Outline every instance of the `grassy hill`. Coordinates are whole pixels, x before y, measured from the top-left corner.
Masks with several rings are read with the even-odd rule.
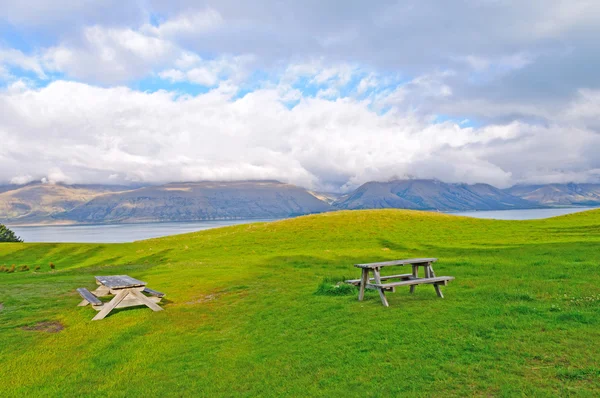
[[[0,396],[56,396],[62,393],[84,396],[172,395],[181,396],[393,396],[398,394],[432,396],[550,396],[561,395],[596,396],[600,390],[600,250],[600,211],[585,212],[546,220],[524,221],[482,220],[430,213],[395,210],[373,210],[321,214],[265,224],[242,225],[127,244],[5,244],[0,246],[0,264],[42,265],[42,271],[0,274]],[[360,275],[353,263],[422,256],[440,257],[435,273],[457,277],[444,291],[446,299],[438,299],[432,287],[420,285],[412,296],[406,288],[388,296],[391,306],[384,309],[374,291],[359,303],[353,290],[331,288],[333,282]],[[143,308],[121,310],[98,322],[90,322],[96,311],[78,306],[77,287],[94,287],[93,275],[126,274],[147,281],[150,287],[167,293],[165,311],[155,313]],[[47,265],[52,261],[58,270],[51,272]]]

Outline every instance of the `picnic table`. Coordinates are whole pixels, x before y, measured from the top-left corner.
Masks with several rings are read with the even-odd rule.
[[[410,286],[410,293],[414,292],[416,286],[420,284],[432,284],[439,298],[444,298],[440,286],[446,286],[448,282],[456,278],[447,276],[436,277],[431,263],[437,262],[437,258],[416,258],[373,263],[355,264],[354,266],[362,269],[361,278],[356,280],[348,280],[347,283],[353,284],[359,287],[359,293],[358,300],[362,302],[364,295],[365,289],[373,289],[378,290],[382,302],[385,307],[390,307],[385,295],[385,291],[395,292],[395,287],[406,286]],[[386,276],[381,276],[380,272],[382,268],[393,266],[406,266],[409,265],[412,267],[412,273]],[[424,268],[425,278],[419,278],[419,267]],[[383,281],[398,279],[400,281],[383,283]],[[373,278],[369,278],[369,272],[373,272]]]
[[[99,285],[97,289],[91,292],[85,288],[76,289],[83,299],[78,306],[86,306],[90,303],[93,308],[100,312],[91,320],[100,320],[107,316],[113,309],[144,305],[150,308],[154,311],[161,311],[164,309],[157,305],[165,294],[146,287],[146,282],[144,282],[126,275],[115,275],[113,276],[95,276],[96,282]],[[111,296],[114,295],[113,299],[106,303],[100,300],[99,297]]]

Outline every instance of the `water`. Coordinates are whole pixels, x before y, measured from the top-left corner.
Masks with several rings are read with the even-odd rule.
[[[234,220],[186,222],[153,223],[131,224],[92,225],[50,226],[21,227],[17,226],[10,228],[26,242],[65,242],[88,243],[117,243],[128,242],[209,229],[232,225],[264,221],[274,221],[270,219],[255,219],[253,220]],[[578,208],[535,209],[492,211],[478,211],[462,212],[453,214],[477,218],[508,220],[518,220],[541,219],[594,209],[580,207]]]
[[[520,220],[541,219],[574,213],[595,209],[596,208],[584,207],[578,207],[576,208],[563,208],[541,209],[529,209],[509,210],[487,211],[473,211],[454,213],[452,214],[476,218],[506,220]]]
[[[128,242],[204,230],[232,225],[266,221],[273,221],[273,219],[253,219],[251,220],[231,220],[188,222],[151,223],[131,224],[93,225],[44,226],[15,226],[10,228],[26,242],[62,242],[85,243],[117,243]]]

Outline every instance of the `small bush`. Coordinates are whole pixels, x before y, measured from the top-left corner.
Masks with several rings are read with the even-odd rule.
[[[329,278],[325,278],[319,285],[315,294],[319,295],[336,296],[354,295],[358,293],[358,290],[356,286],[346,283],[337,279]]]
[[[3,266],[0,266],[0,272],[5,272],[7,271],[7,267],[5,265],[1,265]]]
[[[34,268],[35,271],[39,271],[41,267],[39,265],[35,266],[35,270]]]
[[[50,265],[51,270],[54,270],[55,268],[55,264],[51,262],[50,261],[49,267]]]
[[[15,272],[15,266],[14,264],[5,272],[11,273]]]
[[[19,272],[29,271],[29,267],[26,265],[21,265],[19,268]]]

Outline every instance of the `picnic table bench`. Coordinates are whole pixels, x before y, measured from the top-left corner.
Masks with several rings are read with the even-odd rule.
[[[77,291],[83,299],[78,306],[85,306],[90,305],[99,312],[92,320],[100,320],[107,316],[113,309],[144,305],[150,308],[154,311],[161,311],[164,309],[157,305],[165,294],[146,287],[146,282],[138,280],[126,275],[116,275],[114,276],[95,276],[96,282],[99,286],[96,290],[90,291],[85,288],[78,288]],[[98,297],[110,296],[114,295],[113,299],[106,303],[101,301]]]
[[[362,269],[361,279],[345,281],[359,287],[359,293],[358,300],[363,301],[365,289],[373,289],[378,290],[382,302],[385,307],[390,307],[385,294],[386,291],[395,292],[395,287],[406,286],[410,286],[410,293],[414,292],[416,286],[422,284],[432,284],[439,298],[444,298],[440,286],[446,286],[448,282],[456,278],[449,276],[444,276],[436,277],[431,263],[437,262],[437,258],[416,258],[373,263],[355,264],[354,266]],[[412,273],[386,276],[380,276],[380,268],[392,266],[405,266],[409,264],[412,268]],[[419,278],[418,273],[419,267],[424,267],[425,278]],[[369,272],[373,272],[373,278],[369,277]],[[386,282],[389,280],[399,280],[395,282]]]

